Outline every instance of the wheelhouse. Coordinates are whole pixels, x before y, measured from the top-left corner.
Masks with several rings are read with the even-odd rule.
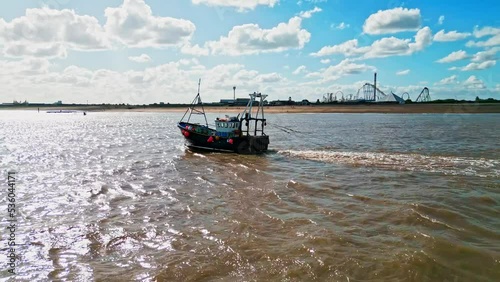
[[[228,118],[218,118],[215,120],[216,132],[216,136],[227,138],[235,137],[240,135],[240,122],[237,117],[230,117],[232,118],[226,117]]]

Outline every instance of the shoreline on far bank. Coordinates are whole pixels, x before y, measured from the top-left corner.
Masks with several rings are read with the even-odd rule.
[[[333,104],[282,106],[264,106],[264,113],[386,113],[390,114],[421,113],[500,113],[500,103],[461,103],[451,104],[414,103],[410,104]],[[0,107],[0,109],[7,110],[38,110],[42,111],[55,110],[72,110],[92,112],[185,112],[188,107],[153,107],[149,106],[143,107],[138,106],[133,108],[115,108],[112,106],[64,106],[57,106],[37,107],[33,106],[13,107]],[[221,114],[230,113],[239,113],[243,111],[245,107],[223,106],[204,106],[206,113],[217,113]]]

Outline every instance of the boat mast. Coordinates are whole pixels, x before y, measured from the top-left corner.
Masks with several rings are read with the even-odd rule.
[[[200,89],[201,79],[200,77],[198,84],[198,92],[196,96],[192,102],[190,106],[181,119],[181,121],[185,119],[184,118],[187,114],[189,111],[189,115],[187,120],[188,124],[190,120],[192,114],[202,114],[204,117],[206,126],[208,127],[208,122],[205,113],[203,105],[200,94]],[[197,104],[198,105],[201,107],[201,111],[196,109]]]

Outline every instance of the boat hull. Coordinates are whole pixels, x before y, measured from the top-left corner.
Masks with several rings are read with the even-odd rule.
[[[242,154],[259,154],[267,151],[269,142],[269,137],[265,135],[261,136],[233,136],[226,138],[216,136],[216,131],[212,129],[195,124],[180,122],[178,126],[186,141],[187,146],[193,149],[209,151],[228,152],[232,152]]]

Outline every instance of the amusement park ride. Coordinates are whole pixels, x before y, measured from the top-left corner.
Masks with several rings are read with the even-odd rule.
[[[374,79],[374,84],[366,83],[361,87],[358,90],[355,94],[349,94],[345,95],[342,91],[338,91],[334,94],[335,93],[326,93],[323,97],[323,102],[327,103],[338,102],[382,102],[387,101],[387,99],[391,94],[399,98],[403,101],[410,99],[410,96],[408,92],[404,92],[401,96],[399,96],[392,92],[389,95],[380,90],[377,86],[377,75],[375,72]],[[427,102],[431,101],[431,98],[428,87],[424,87],[414,102]]]

